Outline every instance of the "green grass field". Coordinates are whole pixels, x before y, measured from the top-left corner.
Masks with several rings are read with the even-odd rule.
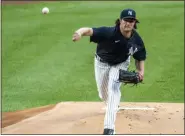
[[[133,102],[141,101],[142,102],[184,102],[184,2],[123,2],[119,1],[115,2],[97,2],[68,2],[45,2],[32,4],[16,5],[3,5],[2,8],[2,111],[12,111],[51,104],[57,103],[63,101],[99,101],[94,76],[94,56],[96,44],[90,43],[88,37],[84,37],[81,41],[74,43],[72,39],[73,32],[80,27],[87,26],[91,27],[106,26],[110,26],[114,25],[114,21],[118,18],[121,10],[129,7],[134,8],[141,23],[138,26],[138,31],[143,38],[147,51],[147,59],[145,65],[145,72],[144,83],[136,87],[126,86],[122,86],[122,101]],[[41,9],[46,6],[50,8],[50,13],[46,15],[41,14]],[[134,69],[133,59],[130,68]]]

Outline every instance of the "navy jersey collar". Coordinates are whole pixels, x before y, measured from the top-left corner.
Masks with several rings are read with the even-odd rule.
[[[134,36],[135,32],[135,30],[132,30],[132,33],[130,38],[127,38],[123,36],[120,29],[120,25],[116,25],[115,27],[116,29],[116,33],[117,33],[121,36],[128,40],[132,38]]]

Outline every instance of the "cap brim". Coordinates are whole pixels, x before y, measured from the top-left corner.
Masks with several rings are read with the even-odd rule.
[[[139,20],[133,17],[125,17],[121,19],[132,19],[136,20],[136,23],[140,23]]]

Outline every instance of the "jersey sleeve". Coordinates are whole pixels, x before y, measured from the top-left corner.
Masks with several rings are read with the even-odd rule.
[[[94,35],[90,36],[90,42],[98,43],[102,41],[107,38],[110,34],[110,28],[108,27],[96,27],[92,28],[93,30],[93,34]]]
[[[141,50],[133,54],[133,58],[139,61],[144,61],[146,58],[146,50],[147,49],[143,48]]]
[[[146,49],[144,43],[142,39],[140,39],[139,42],[140,50],[133,54],[133,58],[139,61],[144,61],[146,58]]]

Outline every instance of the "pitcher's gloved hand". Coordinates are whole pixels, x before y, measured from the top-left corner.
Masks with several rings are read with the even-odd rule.
[[[138,72],[133,71],[129,71],[121,70],[120,68],[119,73],[119,77],[118,81],[121,82],[128,84],[137,84],[142,82],[143,80],[143,76],[138,73]]]

